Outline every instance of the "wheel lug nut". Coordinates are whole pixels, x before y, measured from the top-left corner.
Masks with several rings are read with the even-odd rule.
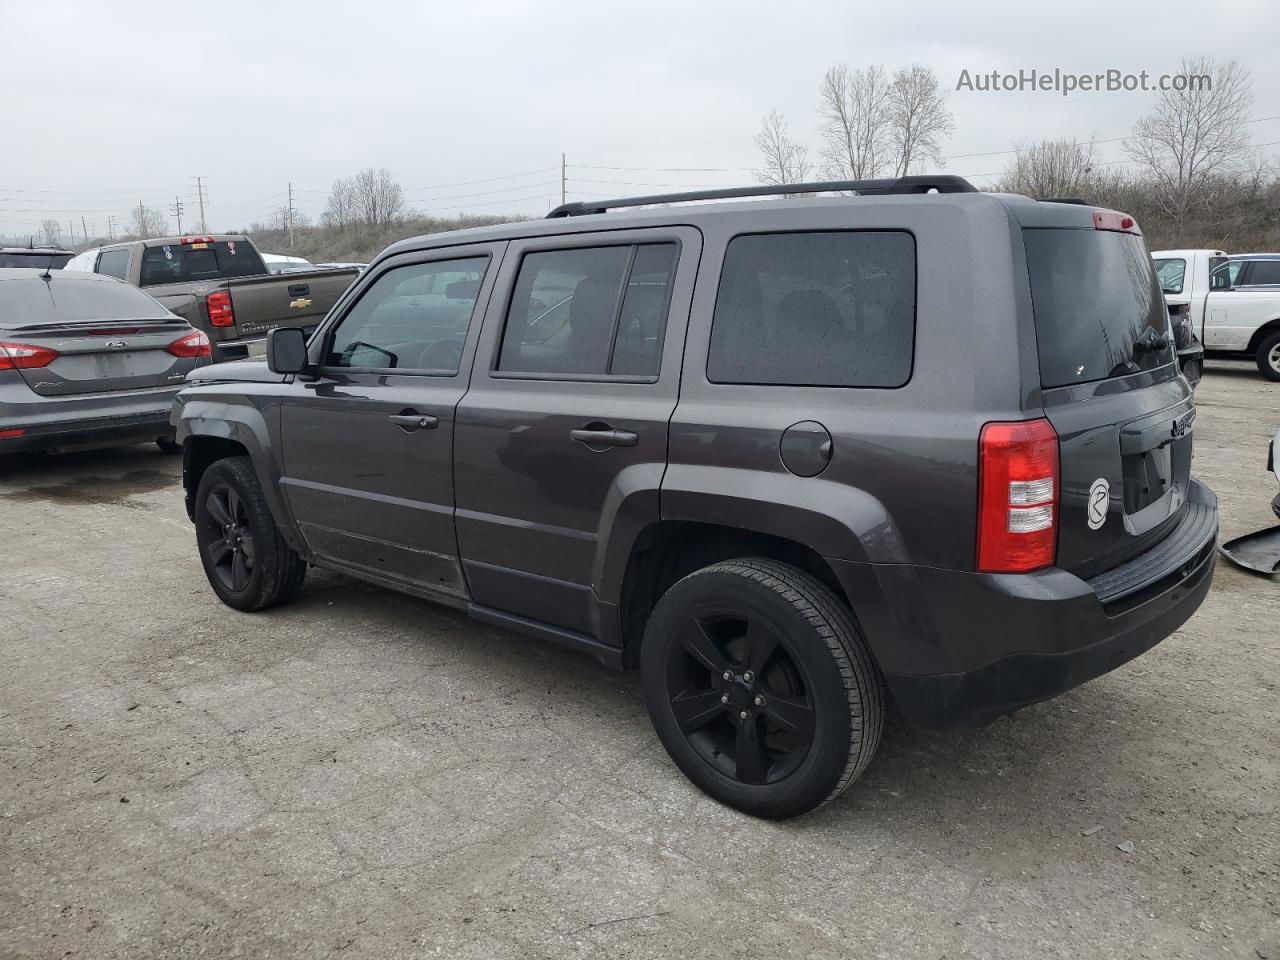
[[[743,680],[748,683],[753,682],[754,678],[754,673],[751,671],[746,671],[743,675]]]
[[[729,701],[730,697],[726,694],[721,696],[721,703],[726,705]]]
[[[732,671],[727,670],[723,673],[722,678],[726,681],[730,681],[733,679],[733,675]]]
[[[746,720],[749,716],[749,712],[744,710],[740,712],[740,719]]]
[[[754,700],[755,706],[763,706],[765,703],[765,699],[763,695],[757,695]]]

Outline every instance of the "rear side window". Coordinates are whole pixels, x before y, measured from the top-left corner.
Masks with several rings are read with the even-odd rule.
[[[1184,259],[1178,258],[1169,258],[1154,260],[1157,275],[1162,291],[1166,294],[1179,294],[1183,292],[1186,263]]]
[[[1167,315],[1156,273],[1143,241],[1138,235],[1093,229],[1028,229],[1023,231],[1029,273],[1042,387],[1057,387],[1123,376],[1172,363],[1174,356]]]
[[[140,286],[262,275],[267,273],[265,264],[249,244],[243,241],[228,240],[169,244],[143,249]]]
[[[841,231],[737,236],[726,251],[714,313],[707,373],[710,380],[719,383],[895,388],[904,385],[911,376],[916,304],[916,260],[914,238],[907,232]]]
[[[99,257],[95,272],[125,280],[129,261],[129,249],[106,250]]]
[[[600,376],[656,377],[659,371],[662,344],[679,247],[675,242],[619,246],[592,247],[529,253],[522,260],[512,296],[497,369],[502,372]]]

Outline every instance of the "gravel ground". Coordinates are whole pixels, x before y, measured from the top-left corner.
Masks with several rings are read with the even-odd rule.
[[[217,603],[204,580],[181,503],[178,462],[146,446],[86,454],[0,459],[0,663],[0,957],[473,957],[671,956],[1280,958],[1280,699],[1280,585],[1221,565],[1205,606],[1177,635],[1115,673],[979,731],[935,735],[891,728],[872,767],[842,798],[810,816],[780,825],[750,820],[695,792],[667,759],[645,718],[636,678],[607,671],[588,658],[470,622],[446,609],[314,571],[299,603],[268,614],[241,615]],[[1275,482],[1262,469],[1280,392],[1245,365],[1217,363],[1201,387],[1196,470],[1220,495],[1225,538],[1270,524]]]

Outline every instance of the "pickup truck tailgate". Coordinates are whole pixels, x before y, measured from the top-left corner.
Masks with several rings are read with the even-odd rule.
[[[235,279],[227,282],[239,336],[246,338],[263,335],[274,327],[291,326],[311,328],[317,325],[358,275],[355,269],[330,270]]]

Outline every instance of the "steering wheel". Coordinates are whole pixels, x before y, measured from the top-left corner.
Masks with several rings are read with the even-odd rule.
[[[419,368],[430,370],[457,370],[460,365],[463,344],[463,340],[444,340],[434,343],[421,354],[418,364]]]

